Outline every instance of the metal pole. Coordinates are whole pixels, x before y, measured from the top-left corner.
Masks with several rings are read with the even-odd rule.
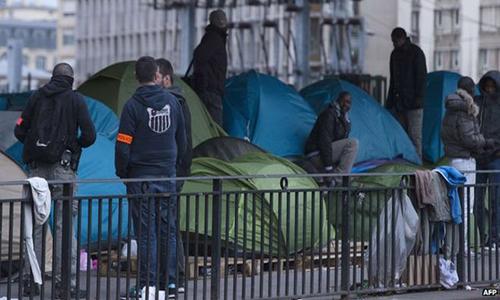
[[[350,206],[351,194],[349,190],[350,184],[349,176],[342,176],[342,186],[347,189],[342,192],[342,234],[341,251],[342,255],[341,260],[341,291],[348,294],[342,296],[342,299],[349,299],[349,276],[350,272],[349,268],[350,256],[349,227],[350,213]]]
[[[181,20],[182,24],[181,37],[182,35],[181,50],[180,52],[181,56],[181,63],[180,68],[184,71],[180,72],[182,73],[186,71],[191,61],[194,48],[194,43],[196,32],[195,17],[196,13],[194,3],[190,2],[188,6],[182,9]]]
[[[211,285],[211,300],[218,300],[220,296],[220,274],[221,252],[221,205],[222,181],[219,179],[213,179],[212,217],[212,262]]]
[[[8,92],[11,93],[20,92],[22,79],[22,55],[23,41],[18,39],[9,39],[7,43],[7,72],[8,88]]]
[[[296,59],[298,68],[297,73],[298,80],[296,80],[297,86],[299,88],[306,86],[309,82],[309,75],[310,71],[309,62],[309,54],[310,32],[310,10],[309,1],[305,0],[298,0],[297,3],[300,8],[301,8],[298,12],[295,24],[295,29],[296,33],[295,35],[297,48]]]
[[[72,224],[72,212],[73,190],[74,190],[73,183],[63,184],[63,199],[55,199],[63,202],[63,206],[62,211],[62,242],[61,249],[62,253],[61,272],[62,285],[63,299],[70,299],[71,297],[70,288],[71,290],[71,264],[72,242],[73,235]]]

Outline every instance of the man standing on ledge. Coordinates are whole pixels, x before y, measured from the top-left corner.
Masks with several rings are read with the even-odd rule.
[[[222,126],[223,120],[223,113],[222,98],[224,94],[224,90],[227,68],[227,52],[226,48],[227,32],[227,19],[224,11],[219,9],[211,12],[209,16],[210,23],[206,28],[206,32],[197,48],[195,49],[193,57],[193,79],[194,89],[206,107],[212,118],[218,125]]]
[[[412,43],[403,28],[397,27],[392,32],[391,36],[394,47],[390,59],[390,82],[386,108],[392,112],[405,130],[412,141],[420,158],[422,158],[422,134],[423,110],[425,95],[427,70],[426,65],[426,59],[422,50],[416,45]]]

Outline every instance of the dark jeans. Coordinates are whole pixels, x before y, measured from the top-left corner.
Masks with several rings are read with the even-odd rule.
[[[149,197],[145,196],[141,197],[135,197],[129,200],[131,206],[134,229],[138,243],[139,275],[139,288],[146,286],[157,286],[158,283],[167,284],[176,283],[177,249],[177,228],[176,224],[177,212],[177,199],[175,195],[175,183],[167,182],[147,182],[136,182],[127,184],[127,193],[134,195],[167,193],[172,192],[174,195],[170,197],[163,197],[157,196]]]
[[[208,92],[207,91],[199,93],[200,98],[204,104],[209,113],[212,118],[218,125],[222,127],[223,125],[223,113],[222,96],[212,92]]]
[[[500,173],[486,174],[478,173],[476,181],[476,185],[485,185],[489,180],[489,187],[477,187],[475,193],[476,197],[475,201],[474,214],[477,221],[481,242],[484,246],[485,238],[488,234],[490,243],[494,242],[496,243],[500,242],[500,185]],[[498,158],[485,164],[479,164],[477,170],[500,170],[500,158]],[[488,195],[490,212],[490,216],[485,216],[485,191],[488,190]],[[485,231],[485,221],[487,217],[490,221],[491,231],[490,230],[491,236]]]

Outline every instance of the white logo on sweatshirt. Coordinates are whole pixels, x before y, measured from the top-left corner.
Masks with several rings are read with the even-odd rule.
[[[170,127],[171,123],[170,112],[170,105],[166,104],[161,110],[155,110],[152,108],[147,108],[147,111],[149,116],[149,120],[148,125],[151,130],[156,133],[163,133],[167,131]]]

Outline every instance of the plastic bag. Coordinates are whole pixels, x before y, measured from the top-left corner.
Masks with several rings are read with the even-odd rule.
[[[459,279],[455,264],[450,260],[446,260],[443,258],[439,258],[440,280],[441,285],[445,288],[447,289],[451,289],[458,283]]]
[[[406,267],[407,258],[414,246],[418,229],[419,218],[413,206],[409,197],[404,192],[401,200],[398,192],[394,198],[390,198],[382,209],[378,220],[379,232],[376,226],[373,230],[371,240],[372,254],[369,258],[369,262],[373,271],[374,282],[378,282],[380,286],[384,286],[384,282],[388,283],[395,282],[400,278]],[[393,255],[394,255],[395,269],[394,278],[391,279]],[[392,253],[392,242],[395,242],[395,253]],[[394,234],[392,223],[395,219]],[[386,209],[387,211],[387,222],[386,219]],[[395,240],[391,241],[394,235]],[[381,235],[376,235],[378,231]]]
[[[137,257],[137,241],[134,239],[133,238],[130,242],[131,248],[131,254],[130,252],[131,257]],[[128,243],[125,243],[123,247],[122,246],[121,254],[123,257],[127,257],[128,255]]]

